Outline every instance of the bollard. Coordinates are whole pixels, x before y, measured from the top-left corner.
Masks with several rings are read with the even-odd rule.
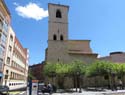
[[[29,83],[29,95],[32,95],[32,80],[30,80]]]

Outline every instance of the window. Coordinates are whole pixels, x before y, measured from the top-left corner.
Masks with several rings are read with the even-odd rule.
[[[57,37],[54,33],[53,38],[53,40],[57,40]]]
[[[63,41],[63,35],[61,35],[60,38],[61,41]]]
[[[58,57],[57,61],[59,62],[60,60]]]
[[[6,69],[5,79],[8,79],[8,75],[9,71],[7,70]]]
[[[6,33],[8,32],[8,25],[4,20],[3,24],[3,28]]]
[[[3,25],[3,23],[1,19],[0,20],[0,29],[2,29]]]
[[[2,35],[1,33],[2,31],[0,29],[0,40]]]
[[[7,57],[7,64],[10,64],[10,59],[11,58]]]
[[[3,34],[1,37],[2,42],[5,43],[6,42],[6,38],[8,38]]]
[[[11,86],[11,83],[9,83],[9,86]]]
[[[56,12],[56,17],[58,18],[62,18],[61,12],[62,11],[58,10]]]
[[[8,72],[10,71],[6,70],[6,74],[8,74]]]
[[[10,77],[12,80],[13,76],[12,71]]]
[[[0,54],[3,55],[3,52],[4,50],[2,46],[0,46]]]
[[[14,36],[10,35],[10,40],[13,41],[13,37]]]
[[[11,52],[12,51],[12,47],[10,45],[9,47],[9,51]]]

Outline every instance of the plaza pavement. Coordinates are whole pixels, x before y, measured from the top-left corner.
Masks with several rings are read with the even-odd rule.
[[[77,92],[69,93],[54,93],[50,95],[124,95],[125,95],[125,90],[120,90],[114,91],[109,90],[105,91],[82,91],[82,93]],[[45,93],[45,94],[40,93],[42,94],[38,94],[41,95],[48,95],[50,94]],[[34,93],[34,94],[31,95],[38,95]]]
[[[60,92],[56,93],[50,94],[53,95],[125,95],[125,90],[121,90],[113,91],[109,90],[103,91],[88,91],[82,90],[82,93],[77,92],[67,93],[63,92],[65,93],[58,93]],[[28,91],[29,93],[28,89],[27,91],[23,92],[25,91],[21,91],[20,93],[12,93],[14,94],[10,93],[9,95],[29,95]],[[32,93],[32,95],[51,95],[47,93],[42,94],[42,93],[37,94],[37,90],[33,90]]]
[[[107,91],[103,92],[95,91],[97,92],[93,91],[82,91],[82,93],[74,92],[76,93],[55,93],[51,95],[125,95],[125,90],[119,91],[120,90],[116,91]]]

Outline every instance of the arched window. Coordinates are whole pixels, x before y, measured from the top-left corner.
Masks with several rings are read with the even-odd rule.
[[[53,40],[57,40],[57,37],[54,33],[53,38]]]
[[[62,11],[58,10],[56,12],[56,17],[58,18],[62,18],[61,12]]]
[[[61,35],[60,38],[61,41],[63,41],[63,35]]]

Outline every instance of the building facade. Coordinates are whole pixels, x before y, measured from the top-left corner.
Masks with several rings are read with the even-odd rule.
[[[15,33],[10,25],[10,19],[11,21],[9,10],[8,10],[6,5],[4,1],[5,0],[0,0],[0,85],[7,85],[10,89],[11,90],[23,88],[27,86],[28,70],[28,63],[29,53],[28,49],[24,48],[23,47],[17,38]]]
[[[2,84],[3,80],[2,80],[4,75],[3,74],[3,69],[5,60],[5,56],[7,44],[8,34],[8,29],[10,25],[10,14],[6,5],[4,1],[5,0],[0,0],[0,84]]]
[[[109,56],[100,57],[99,59],[101,60],[108,61],[115,63],[125,63],[125,52],[118,51],[116,52],[111,52],[109,55]]]
[[[49,25],[48,42],[48,48],[46,50],[46,56],[45,60],[46,62],[55,63],[60,62],[65,63],[69,63],[75,60],[80,60],[84,62],[85,63],[90,63],[97,59],[97,54],[92,52],[92,49],[90,47],[90,40],[69,40],[68,37],[68,16],[69,6],[57,4],[50,4],[50,2],[48,6],[49,14]]]
[[[3,73],[3,80],[2,85],[8,85],[9,80],[8,80],[10,76],[9,75],[11,68],[10,69],[11,65],[12,57],[14,45],[14,42],[15,38],[14,40],[15,34],[10,26],[8,32],[8,37],[7,42],[5,56],[4,60]]]
[[[25,48],[23,48],[18,39],[15,37],[15,38],[13,49],[13,53],[11,61],[10,59],[11,64],[10,62],[11,66],[11,71],[10,69],[9,74],[8,81],[9,79],[8,85],[10,88],[11,89],[17,89],[22,88],[27,86],[28,71],[28,50]]]
[[[28,70],[28,60],[29,56],[27,55],[29,55],[28,51],[29,53],[28,49],[22,47],[22,46],[18,39],[17,39],[15,34],[12,28],[10,27],[9,26],[8,37],[6,48],[4,63],[3,70],[3,76],[2,85],[6,85],[9,86],[10,90],[18,89],[23,88],[27,86]]]
[[[42,63],[31,65],[33,66],[29,66],[29,73],[31,73],[34,78],[35,79],[41,81],[45,80],[44,79],[43,69],[44,67],[43,61]]]

